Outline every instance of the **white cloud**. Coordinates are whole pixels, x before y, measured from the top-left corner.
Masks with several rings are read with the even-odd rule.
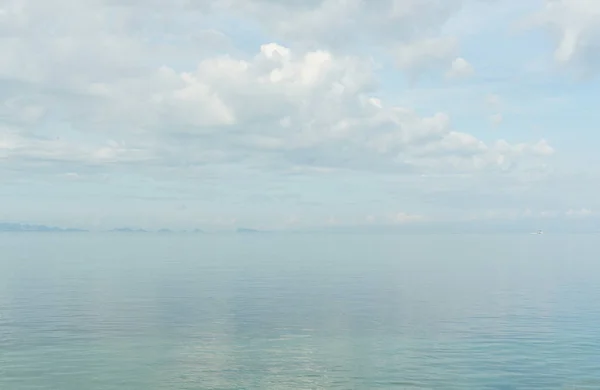
[[[548,142],[547,141],[542,139],[533,145],[532,144],[531,151],[535,154],[544,156],[548,156],[553,154],[554,152],[554,148],[550,146]]]
[[[89,164],[95,165],[100,164],[145,162],[152,161],[154,157],[152,150],[129,146],[112,141],[104,144],[95,144],[65,140],[58,138],[33,138],[20,135],[18,131],[0,127],[0,157],[8,161],[28,162],[35,165],[56,163]]]
[[[501,106],[502,102],[502,100],[500,96],[496,94],[487,94],[485,98],[485,102],[488,107],[494,109],[496,109]]]
[[[77,84],[77,93],[89,101],[84,110],[76,103],[62,109],[68,120],[81,131],[90,131],[90,122],[104,128],[121,129],[118,134],[125,139],[121,145],[75,146],[64,142],[32,141],[33,148],[21,139],[18,155],[22,157],[38,153],[47,159],[81,158],[87,161],[143,161],[161,156],[191,163],[203,161],[210,155],[233,160],[241,155],[268,164],[308,165],[326,168],[427,170],[444,169],[470,170],[506,168],[508,160],[519,159],[535,149],[521,148],[508,155],[470,135],[452,130],[448,114],[438,113],[430,117],[422,117],[406,107],[389,106],[371,95],[376,86],[373,62],[358,57],[337,55],[325,50],[299,51],[274,43],[261,45],[258,53],[250,57],[217,56],[200,61],[192,71],[178,71],[164,65],[153,71],[97,83]],[[212,144],[188,138],[185,145],[179,143],[180,136],[187,135],[210,136]],[[273,162],[264,161],[267,151],[276,152]],[[144,134],[143,142],[136,135]]]
[[[599,50],[600,44],[600,2],[593,0],[546,0],[543,8],[529,19],[529,25],[543,27],[550,33],[555,43],[554,59],[560,64],[576,66],[586,72],[592,72],[596,70],[600,60]]]
[[[595,213],[591,210],[586,208],[583,208],[579,209],[570,209],[565,213],[567,217],[579,218],[588,217],[595,215]]]
[[[465,3],[478,3],[484,0],[374,0],[370,1],[354,0],[328,0],[290,1],[286,2],[267,0],[219,0],[196,2],[141,3],[131,2],[124,4],[105,0],[104,3],[120,5],[119,10],[125,9],[132,13],[153,12],[171,16],[179,12],[193,15],[199,18],[227,14],[246,20],[258,22],[265,32],[279,41],[287,42],[293,46],[311,50],[322,49],[338,53],[362,44],[383,48],[397,54],[400,66],[412,73],[419,67],[418,72],[436,65],[441,59],[451,61],[447,56],[456,51],[456,38],[441,35],[445,24],[462,9]]]
[[[494,126],[499,126],[503,122],[504,118],[502,111],[504,107],[503,101],[499,95],[495,94],[487,94],[484,101],[487,109],[491,113],[488,118],[490,123]]]
[[[447,77],[452,78],[464,78],[472,76],[475,72],[474,67],[467,61],[463,57],[459,57],[452,61],[451,68],[447,73]]]
[[[399,212],[392,214],[390,217],[391,222],[395,224],[404,224],[408,223],[421,222],[427,220],[424,216],[406,213],[404,212]]]
[[[137,125],[170,132],[174,129],[182,129],[186,132],[224,132],[223,126],[248,126],[245,135],[256,136],[250,129],[259,124],[272,126],[259,135],[266,137],[280,133],[281,127],[305,126],[310,127],[308,120],[313,117],[334,121],[347,110],[352,108],[344,104],[360,104],[352,98],[371,88],[373,80],[370,63],[351,57],[335,58],[330,52],[318,51],[297,54],[280,45],[272,43],[262,45],[258,54],[250,59],[237,59],[227,56],[210,58],[200,62],[193,72],[179,72],[164,66],[153,74],[104,85],[102,89],[106,104],[102,108],[105,115],[126,115],[128,120],[138,119]],[[330,103],[330,107],[322,107],[317,103]]]
[[[81,178],[79,174],[73,172],[69,172],[64,174],[64,177],[69,179],[72,180],[79,180]]]
[[[451,58],[456,54],[457,48],[457,43],[455,39],[451,38],[440,37],[438,38],[428,38],[399,45],[395,49],[395,54],[398,67],[406,71],[410,74],[417,74],[431,67],[445,67],[451,63]]]
[[[238,178],[254,182],[250,174],[264,174],[263,180],[290,176],[332,183],[344,175],[404,175],[416,178],[423,174],[444,178],[444,183],[491,175],[518,177],[542,170],[555,149],[547,141],[516,134],[511,142],[480,137],[486,130],[474,128],[454,102],[476,110],[487,90],[500,91],[508,103],[511,98],[502,85],[484,82],[485,60],[461,56],[461,38],[445,27],[464,7],[480,0],[318,0],[296,1],[253,0],[173,1],[96,0],[73,3],[67,0],[0,0],[0,158],[6,171],[31,173],[48,172],[75,187],[75,177],[64,172],[77,172],[78,184],[89,184],[93,175],[90,171],[170,181],[177,190],[194,182],[194,195],[207,190],[192,179],[209,177],[221,183],[223,171],[236,179],[222,184],[226,188],[212,199],[221,199],[222,193],[250,185]],[[407,222],[419,216],[389,212],[399,205],[390,201],[386,210],[363,207],[354,218],[364,220],[364,215],[373,215],[376,221]],[[488,95],[486,116],[498,123],[504,113],[500,97]],[[425,74],[419,87],[406,88],[401,72],[412,78]],[[436,84],[446,76],[453,79],[473,77],[467,86],[451,83]],[[214,212],[224,217],[219,222],[230,226],[234,213],[225,209]],[[297,214],[299,210],[281,209],[278,217]],[[428,98],[444,88],[445,99]],[[427,188],[442,186],[441,181],[430,181]],[[329,211],[312,219],[323,222]],[[335,210],[336,215],[347,217],[347,212]],[[300,183],[293,191],[305,191]],[[265,184],[256,178],[257,188]],[[412,192],[426,192],[420,186]]]
[[[375,0],[371,1],[351,0],[313,0],[297,2],[284,2],[264,0],[234,0],[227,2],[214,2],[221,6],[227,3],[231,10],[247,17],[251,16],[257,19],[271,32],[288,41],[303,42],[308,45],[318,44],[329,48],[344,46],[352,42],[361,41],[371,44],[385,45],[400,42],[409,42],[437,36],[445,23],[462,8],[464,0]]]
[[[499,113],[495,113],[497,114],[492,114],[490,117],[490,121],[494,126],[498,126],[502,123],[503,119],[503,115]]]
[[[298,217],[294,215],[293,215],[285,218],[284,225],[287,226],[292,226],[296,225],[301,222],[301,219]]]
[[[487,210],[470,217],[476,219],[507,220],[521,220],[528,219],[532,220],[543,219],[559,219],[563,220],[565,217],[571,219],[580,219],[593,217],[598,215],[588,208],[562,210],[560,209],[543,209],[533,210],[530,208],[525,209],[503,209]]]

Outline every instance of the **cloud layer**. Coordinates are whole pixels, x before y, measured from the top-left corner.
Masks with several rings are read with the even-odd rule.
[[[298,175],[342,180],[340,175],[415,175],[473,175],[478,182],[481,175],[521,175],[525,172],[546,172],[557,147],[542,134],[535,136],[486,131],[490,124],[504,130],[510,123],[510,110],[505,113],[499,97],[483,82],[489,69],[480,68],[461,43],[470,37],[449,27],[454,19],[488,3],[483,0],[320,0],[298,1],[251,0],[177,1],[172,2],[91,0],[74,3],[64,0],[2,0],[0,6],[0,157],[5,180],[15,180],[16,175],[61,175],[79,183],[82,178],[122,175],[163,181],[172,187],[175,200],[189,178],[226,172],[236,177],[251,172],[256,176]],[[543,7],[519,18],[532,28],[547,27],[555,41],[555,60],[561,64],[593,70],[598,15],[594,1],[547,1]],[[459,100],[465,91],[478,91],[479,101],[465,101],[466,106],[485,101],[486,109],[473,110],[471,115],[486,118],[478,127],[457,119],[446,103],[437,108],[430,98],[425,106],[406,102],[412,93],[431,93],[437,88],[451,88],[450,100]],[[408,223],[423,213],[396,205],[386,213]],[[231,183],[229,192],[239,190],[239,183]],[[294,194],[307,190],[285,187]],[[108,186],[106,191],[114,195],[117,188]]]

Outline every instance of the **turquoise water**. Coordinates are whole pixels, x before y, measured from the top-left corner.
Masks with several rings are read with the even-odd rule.
[[[324,236],[282,235],[232,236],[190,235],[1,234],[0,239],[0,390],[182,389],[600,389],[600,242],[598,236],[377,236],[339,235]]]

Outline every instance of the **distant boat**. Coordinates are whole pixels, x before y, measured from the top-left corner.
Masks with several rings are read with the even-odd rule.
[[[538,231],[530,234],[535,235],[542,235],[543,233],[543,231],[542,230],[538,230]]]

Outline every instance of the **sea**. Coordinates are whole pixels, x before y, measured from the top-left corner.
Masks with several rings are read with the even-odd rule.
[[[0,235],[0,390],[315,389],[600,389],[600,235],[512,235],[304,234],[4,233]]]

